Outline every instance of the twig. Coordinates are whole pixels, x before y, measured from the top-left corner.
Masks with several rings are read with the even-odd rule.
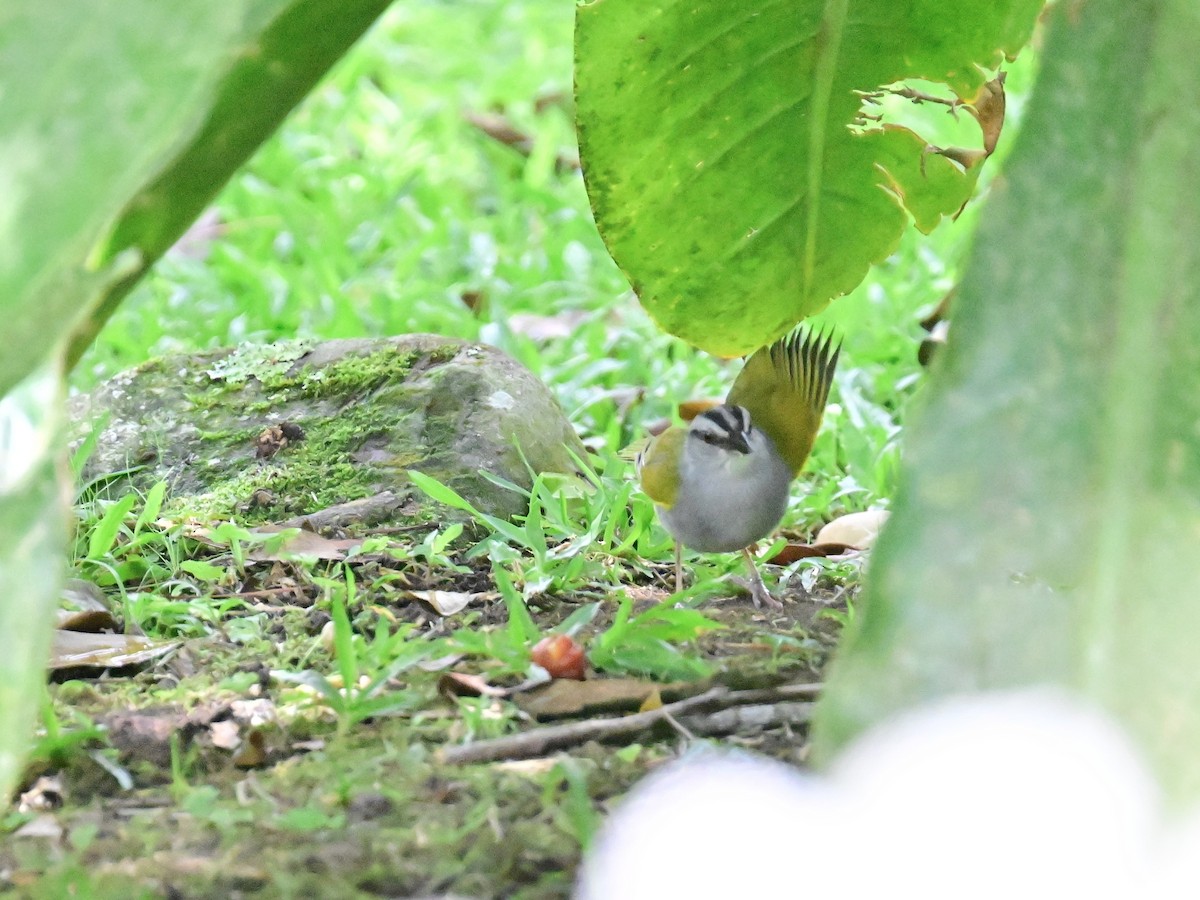
[[[710,736],[732,734],[737,732],[789,725],[800,725],[809,723],[813,706],[812,702],[784,702],[782,703],[739,706],[706,714],[696,714],[683,717],[682,724],[697,735]]]
[[[729,688],[718,686],[698,695],[668,704],[652,710],[611,719],[597,719],[543,727],[514,735],[477,742],[463,746],[444,748],[438,751],[439,760],[446,764],[463,764],[539,756],[551,751],[595,740],[611,739],[637,733],[662,721],[669,715],[675,715],[707,705],[730,694]]]
[[[698,695],[667,704],[656,709],[615,718],[594,719],[538,728],[518,734],[439,750],[438,757],[444,764],[463,764],[534,757],[594,740],[611,740],[634,735],[662,722],[677,720],[677,724],[701,734],[729,733],[740,727],[761,727],[772,724],[799,724],[807,721],[811,704],[791,702],[799,698],[813,698],[820,692],[822,685],[814,683],[782,685],[770,688],[734,691],[724,686],[718,686]],[[707,716],[695,713],[706,708],[711,708]]]
[[[682,737],[688,741],[695,741],[697,736],[679,721],[679,720],[669,713],[664,713],[665,721]]]

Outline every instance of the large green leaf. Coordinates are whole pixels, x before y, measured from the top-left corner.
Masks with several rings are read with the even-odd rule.
[[[30,739],[33,715],[43,696],[52,615],[57,605],[65,561],[67,521],[63,479],[59,470],[62,397],[62,385],[56,365],[46,365],[0,399],[0,810],[4,809],[20,772]]]
[[[664,329],[702,348],[729,356],[761,346],[859,283],[869,267],[893,251],[912,212],[927,231],[969,198],[978,169],[964,170],[944,157],[925,153],[925,140],[899,126],[852,132],[863,92],[915,77],[949,84],[960,96],[971,97],[985,80],[977,65],[993,66],[1026,43],[1043,0],[756,0],[746,3],[669,0],[601,0],[578,8],[576,33],[576,88],[581,157],[598,228],[646,308]]]
[[[957,300],[952,340],[929,388],[927,407],[911,427],[902,491],[876,554],[858,627],[846,639],[817,718],[816,742],[822,758],[866,725],[904,706],[958,692],[1050,682],[1078,689],[1117,714],[1140,739],[1176,798],[1200,796],[1200,600],[1200,198],[1199,109],[1200,61],[1193,43],[1200,30],[1200,7],[1192,0],[1093,0],[1087,4],[1059,3],[1052,12],[1042,71],[1006,175],[991,202]]]
[[[49,624],[64,566],[66,479],[60,461],[61,373],[65,356],[82,349],[135,280],[171,245],[235,169],[382,10],[387,0],[224,0],[218,3],[181,4],[147,0],[11,0],[0,7],[0,328],[0,808],[6,802],[25,750],[30,716],[40,698]]]
[[[5,323],[0,378],[1,395],[41,361],[72,330],[79,329],[75,351],[85,345],[136,278],[170,246],[235,169],[386,6],[386,0],[254,0],[180,5],[146,0],[42,3],[35,0],[13,0],[0,10],[0,167],[0,315]]]

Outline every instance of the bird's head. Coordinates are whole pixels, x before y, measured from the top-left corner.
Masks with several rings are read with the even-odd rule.
[[[689,451],[693,452],[744,455],[752,453],[752,442],[756,436],[747,409],[736,405],[720,405],[708,409],[693,419],[688,430]]]

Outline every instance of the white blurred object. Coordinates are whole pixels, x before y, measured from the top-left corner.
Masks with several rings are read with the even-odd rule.
[[[822,527],[814,540],[814,544],[842,544],[858,550],[865,550],[873,546],[891,514],[886,510],[869,510],[843,515],[833,520]]]
[[[1125,734],[1109,718],[1060,692],[1028,691],[967,696],[904,714],[866,734],[844,752],[825,778],[772,761],[742,754],[707,753],[675,763],[643,780],[617,809],[582,866],[576,895],[579,900],[764,897],[874,898],[891,896],[933,898],[1200,898],[1200,816],[1183,828],[1165,828],[1158,789]]]

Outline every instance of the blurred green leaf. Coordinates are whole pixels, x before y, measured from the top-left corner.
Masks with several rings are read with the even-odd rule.
[[[954,693],[1048,683],[1079,690],[1117,715],[1140,741],[1174,797],[1194,801],[1200,793],[1200,671],[1195,638],[1200,632],[1200,429],[1200,198],[1194,189],[1198,163],[1200,59],[1193,50],[1200,12],[1193,0],[1097,1],[1052,7],[1040,80],[959,292],[951,341],[933,381],[924,414],[913,424],[903,483],[892,520],[875,550],[868,592],[831,675],[817,718],[816,747],[823,759],[862,728],[901,708]]]
[[[711,674],[711,666],[693,652],[681,649],[674,644],[694,641],[702,632],[723,627],[695,610],[676,606],[672,599],[632,616],[632,599],[622,594],[612,625],[593,641],[588,656],[593,665],[608,672],[640,674],[668,680],[695,680]]]
[[[257,0],[180,6],[143,0],[43,3],[15,0],[0,11],[0,85],[0,120],[5,123],[0,155],[0,313],[5,323],[4,352],[0,359],[0,395],[7,391],[72,333],[76,356],[136,279],[175,241],[215,192],[387,4],[385,0]]]
[[[4,323],[0,375],[0,589],[9,601],[0,604],[0,666],[0,797],[7,797],[24,753],[35,685],[44,671],[49,624],[65,559],[65,496],[58,467],[62,357],[77,356],[138,277],[171,245],[236,168],[386,6],[386,0],[258,0],[186,6],[144,0],[44,3],[16,0],[0,9],[0,119],[0,197],[0,318]],[[95,555],[110,552],[129,509],[115,506],[89,541]],[[147,511],[161,502],[161,493],[151,496]]]
[[[1026,43],[1043,0],[936,0],[899,4],[884,0],[780,0],[771,4],[679,3],[672,0],[603,0],[578,7],[576,35],[576,93],[582,162],[598,228],[646,308],[665,330],[707,350],[731,357],[764,345],[860,282],[870,266],[894,252],[911,213],[925,231],[962,206],[972,192],[978,168],[967,170],[928,150],[925,138],[900,125],[850,130],[860,111],[860,91],[871,91],[912,77],[945,83],[962,98],[972,98],[987,78],[977,66],[994,66]]]
[[[65,467],[58,465],[63,386],[56,366],[47,365],[0,399],[0,808],[5,807],[20,773],[38,707],[42,699],[52,623],[66,564],[67,520]]]

